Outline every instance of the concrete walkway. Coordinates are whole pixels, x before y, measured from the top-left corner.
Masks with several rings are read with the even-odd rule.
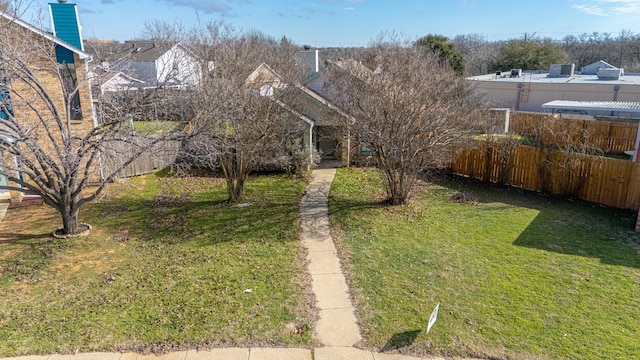
[[[8,358],[1,360],[281,360],[418,360],[419,358],[379,353],[352,347],[362,340],[353,305],[351,301],[347,284],[330,231],[328,212],[328,193],[335,174],[335,168],[322,168],[313,171],[312,180],[308,185],[302,200],[300,213],[301,219],[301,240],[308,251],[308,270],[312,279],[312,289],[316,297],[319,314],[319,320],[314,329],[315,338],[324,346],[313,349],[289,348],[221,348],[209,350],[193,350],[172,352],[164,355],[143,355],[135,353],[85,353],[73,355],[55,355]],[[443,358],[430,357],[421,359],[444,360]]]
[[[352,304],[348,288],[331,234],[328,213],[328,194],[336,169],[315,169],[312,174],[312,182],[306,187],[306,192],[302,200],[300,215],[301,227],[301,239],[308,252],[309,263],[308,268],[312,281],[312,290],[316,297],[319,314],[319,320],[315,328],[314,335],[319,342],[326,346],[351,347],[361,341],[360,331],[355,314],[355,309]]]
[[[2,359],[6,360],[420,360],[415,358],[396,355],[382,354],[349,347],[323,347],[314,349],[285,348],[224,348],[198,351],[194,350],[174,352],[162,355],[142,355],[134,353],[85,353],[74,355],[60,355],[32,356]],[[445,360],[441,358],[429,358],[436,360]]]

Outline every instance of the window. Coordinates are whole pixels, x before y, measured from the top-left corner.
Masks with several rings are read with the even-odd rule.
[[[363,144],[367,142],[368,140],[368,136],[364,135],[360,135],[359,138],[359,147],[358,152],[359,150],[359,155],[364,156],[369,156],[373,154],[372,150]]]
[[[82,114],[80,100],[79,89],[75,64],[63,63],[59,65],[59,69],[63,87],[63,92],[65,100],[65,104],[70,112],[69,116],[71,120],[82,120]]]
[[[369,156],[373,154],[372,150],[367,147],[363,145],[360,145],[359,148],[359,155],[364,156]]]
[[[4,85],[0,85],[0,119],[8,120],[10,116],[14,116],[12,108],[10,96],[8,91]]]
[[[9,116],[13,116],[13,112],[11,104],[10,94],[8,90],[7,85],[8,80],[3,66],[0,64],[0,119],[8,120]]]

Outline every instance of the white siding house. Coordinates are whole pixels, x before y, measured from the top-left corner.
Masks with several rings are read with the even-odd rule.
[[[110,92],[118,92],[136,89],[144,85],[143,81],[131,77],[121,72],[119,72],[114,74],[110,73],[100,76],[93,75],[91,78],[92,86],[94,89],[94,94],[100,93],[102,94]],[[100,89],[95,89],[97,87]]]
[[[191,87],[198,86],[202,78],[202,62],[193,54],[180,44],[176,44],[160,56],[155,60],[156,78],[156,82],[162,84],[169,84],[186,87]]]
[[[203,67],[203,62],[189,50],[181,44],[165,45],[150,41],[127,41],[122,45],[117,53],[111,55],[109,61],[119,71],[133,78],[143,81],[146,87],[153,87],[166,86],[180,88],[198,87],[202,79]]]

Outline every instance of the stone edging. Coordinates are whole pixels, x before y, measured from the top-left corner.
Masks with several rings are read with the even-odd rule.
[[[56,229],[52,232],[52,236],[57,239],[67,239],[71,238],[87,236],[91,233],[92,227],[90,224],[84,223],[80,223],[79,226],[87,229],[77,234],[58,234],[59,231],[63,229],[63,227],[58,228]]]

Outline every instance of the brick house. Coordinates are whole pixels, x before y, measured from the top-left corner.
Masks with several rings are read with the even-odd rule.
[[[295,89],[303,95],[295,97],[299,105],[298,110],[309,118],[313,120],[311,136],[309,145],[325,159],[329,160],[333,159],[338,160],[344,165],[368,162],[371,154],[370,150],[360,143],[358,134],[352,133],[346,125],[357,121],[332,101],[331,95],[326,93],[325,85],[330,82],[334,73],[347,75],[354,79],[357,79],[375,74],[377,70],[371,70],[361,63],[353,59],[348,59],[333,61],[325,60],[322,69],[319,65],[321,53],[317,50],[304,50],[299,53],[299,60],[303,66],[308,67],[310,76],[301,84],[297,85]]]
[[[301,142],[302,148],[310,155],[310,162],[316,161],[315,154],[326,160],[339,160],[345,165],[358,154],[348,152],[348,145],[350,140],[347,133],[337,125],[348,121],[349,115],[323,96],[322,89],[327,72],[333,71],[335,67],[339,67],[342,63],[329,63],[324,69],[310,69],[311,75],[302,83],[286,84],[280,75],[265,63],[261,65],[249,75],[245,82],[247,88],[262,96],[272,96],[276,91],[280,91],[284,94],[277,102],[301,122],[308,130],[303,132]],[[351,150],[356,150],[358,146],[354,143]]]
[[[26,126],[31,126],[36,132],[57,119],[64,119],[71,135],[85,134],[96,126],[96,119],[94,113],[88,77],[88,63],[90,55],[84,51],[76,5],[60,1],[49,5],[53,26],[53,33],[47,32],[17,18],[11,12],[0,12],[1,30],[0,49],[5,60],[0,61],[0,103],[3,109],[0,115],[6,122],[10,114],[14,122]],[[8,182],[7,177],[15,176],[22,179],[21,166],[17,158],[8,153],[0,154],[0,172],[6,172],[0,178],[0,186],[11,186],[11,203],[20,203],[25,196],[19,185]],[[54,149],[57,139],[46,139],[43,135],[38,142],[44,149]],[[7,127],[0,126],[0,135],[3,141],[12,142],[11,133]],[[18,70],[17,63],[21,64],[23,71]],[[44,96],[51,101],[41,101]]]

